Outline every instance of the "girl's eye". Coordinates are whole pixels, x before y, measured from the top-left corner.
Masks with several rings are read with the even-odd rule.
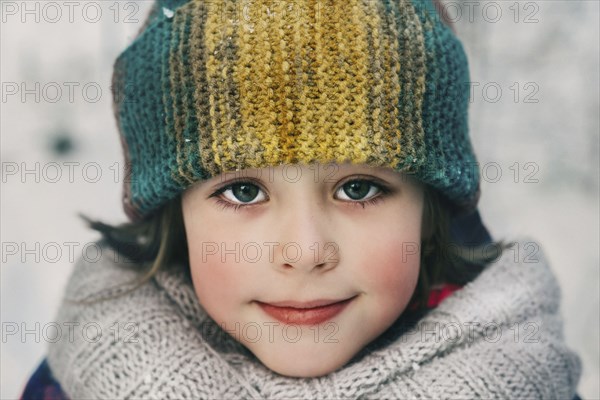
[[[353,180],[344,184],[338,191],[342,200],[345,200],[364,204],[364,202],[371,201],[372,197],[380,192],[387,192],[384,188],[377,184],[366,180]]]
[[[252,204],[260,202],[266,199],[264,192],[257,186],[251,183],[245,182],[240,183],[235,183],[224,188],[220,192],[225,198],[233,203],[242,204]]]

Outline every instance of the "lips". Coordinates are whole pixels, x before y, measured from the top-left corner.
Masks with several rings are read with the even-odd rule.
[[[286,324],[295,325],[315,325],[320,324],[333,318],[344,310],[345,308],[356,296],[342,300],[318,300],[307,302],[297,302],[293,301],[273,302],[267,303],[256,301],[263,311],[277,320]]]

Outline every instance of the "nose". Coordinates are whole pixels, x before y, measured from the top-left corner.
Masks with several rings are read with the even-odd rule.
[[[294,203],[284,210],[277,223],[279,236],[276,253],[278,256],[275,260],[275,269],[284,272],[303,272],[307,273],[326,272],[336,267],[339,262],[339,247],[331,233],[335,231],[324,205],[318,201],[297,199]]]

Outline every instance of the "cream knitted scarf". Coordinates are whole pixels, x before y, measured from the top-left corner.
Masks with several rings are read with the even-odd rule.
[[[198,303],[191,282],[180,269],[165,270],[142,287],[123,296],[89,305],[64,301],[57,320],[64,328],[60,340],[50,344],[48,359],[52,371],[70,398],[233,399],[267,399],[482,398],[549,398],[573,399],[581,368],[580,359],[565,346],[559,309],[560,295],[559,286],[541,251],[533,241],[525,238],[484,271],[478,278],[450,296],[409,329],[393,327],[344,367],[324,377],[303,379],[284,377],[270,371],[210,319]],[[101,259],[96,262],[82,260],[77,263],[66,290],[66,299],[90,300],[118,293],[124,289],[108,289],[136,278],[138,272],[129,264],[114,260],[115,254],[104,247]]]

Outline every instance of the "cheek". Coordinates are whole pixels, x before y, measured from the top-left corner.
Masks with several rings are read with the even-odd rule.
[[[200,210],[189,210],[184,207],[184,220],[186,224],[186,232],[189,251],[189,263],[193,283],[196,294],[200,303],[212,318],[218,321],[222,321],[229,315],[233,315],[235,304],[244,298],[244,290],[248,283],[243,271],[248,268],[238,261],[239,253],[236,249],[236,244],[243,241],[235,236],[235,231],[227,228],[226,224],[220,224],[208,213],[204,213]],[[195,221],[202,221],[201,225]]]
[[[214,319],[219,322],[225,322],[226,317],[234,315],[236,304],[239,305],[240,299],[244,299],[244,289],[247,284],[239,272],[241,266],[234,262],[222,262],[220,252],[214,255],[209,256],[196,249],[190,251],[190,265],[192,280],[196,294],[200,303],[208,313]],[[229,256],[232,260],[235,257]]]
[[[380,298],[394,299],[401,302],[408,299],[412,294],[416,285],[420,266],[420,259],[418,243],[412,242],[404,242],[390,241],[378,247],[381,255],[373,258],[373,263],[367,267],[368,273],[367,281],[372,291],[379,294]]]
[[[416,219],[412,221],[404,221],[403,228],[380,230],[375,242],[371,237],[369,246],[364,248],[361,256],[361,262],[356,265],[360,274],[360,278],[364,285],[363,290],[369,295],[376,305],[377,312],[383,320],[392,320],[398,317],[406,307],[416,288],[420,266],[420,220]]]
[[[420,258],[418,254],[408,255],[401,251],[392,259],[387,271],[384,272],[389,278],[383,282],[384,287],[395,304],[396,300],[403,309],[414,293],[418,279],[420,267]]]
[[[235,282],[236,275],[234,266],[220,260],[220,254],[209,255],[199,249],[190,250],[190,266],[192,275],[194,278],[194,283],[205,289],[203,292],[211,293],[221,291]],[[211,242],[208,250],[214,247]],[[228,282],[230,285],[223,285]]]

